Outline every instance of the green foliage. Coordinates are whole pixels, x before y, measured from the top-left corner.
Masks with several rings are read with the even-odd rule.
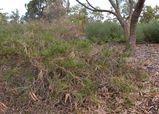
[[[146,23],[147,23],[154,19],[155,17],[154,9],[150,6],[146,6],[144,10],[143,15],[140,21]]]
[[[102,22],[102,21],[104,18],[103,14],[100,12],[94,12],[87,10],[89,9],[84,8],[80,5],[78,5],[80,4],[76,5],[70,8],[70,13],[69,11],[70,18],[74,24],[75,23],[76,23],[80,25],[83,30],[84,30],[87,23],[90,22]],[[101,8],[96,7],[99,9]]]
[[[152,21],[149,23],[144,23],[139,25],[139,28],[137,33],[139,34],[137,34],[138,38],[136,38],[140,41],[150,42],[155,43],[159,43],[159,36],[158,38],[159,34],[159,22],[157,21]]]
[[[10,18],[10,22],[13,23],[19,23],[20,22],[20,18],[19,11],[17,8],[16,10],[11,12],[12,13],[9,18]]]
[[[37,19],[41,19],[46,20],[50,22],[53,20],[51,19],[56,19],[62,16],[66,13],[66,8],[68,6],[64,7],[63,4],[63,3],[67,2],[63,0],[32,0],[27,4],[25,6],[27,10],[27,11],[24,18],[27,20],[29,19],[33,19],[33,20]]]
[[[81,60],[71,59],[65,59],[67,60],[60,61],[60,63],[63,67],[68,68],[84,68],[86,64],[85,63],[85,62]]]
[[[143,15],[141,17],[140,22],[143,23],[148,23],[154,20],[157,20],[158,19],[158,15],[157,17],[159,10],[159,6],[155,6],[154,8],[150,6],[145,6],[144,10],[143,11]]]
[[[91,80],[86,78],[86,79],[83,80],[81,89],[77,92],[75,92],[73,93],[78,100],[81,101],[88,96],[93,96],[95,94],[96,88],[95,83]]]
[[[55,93],[52,94],[52,98],[58,100],[58,97],[60,100],[61,94],[62,96],[65,92],[69,92],[69,91],[71,88],[71,81],[72,77],[70,75],[66,75],[66,77],[64,79],[54,78],[54,80],[49,79],[51,80],[49,80],[51,84],[51,85],[55,86]],[[70,79],[67,79],[68,78]]]
[[[111,41],[121,41],[125,40],[123,38],[123,33],[121,27],[117,24],[112,22],[108,22],[100,23],[102,22],[97,22],[95,23],[91,23],[87,26],[86,31],[87,37],[92,40],[95,41],[99,42],[104,41],[104,42]]]
[[[148,24],[147,25],[143,31],[144,33],[145,41],[156,43],[159,43],[159,22],[158,21],[154,21],[152,22],[151,22]]]
[[[123,77],[116,77],[112,79],[112,83],[113,87],[119,91],[125,92],[128,93],[132,92],[135,88],[133,87],[136,87],[132,84],[131,83],[131,82]]]
[[[80,41],[76,41],[75,45],[77,48],[77,49],[82,51],[86,53],[87,53],[91,50],[92,46],[92,42],[91,44],[90,40],[78,40]]]
[[[0,11],[0,25],[6,24],[7,22],[7,17],[8,19],[7,14],[8,13],[1,13]],[[0,10],[1,10],[1,9],[0,8]]]
[[[137,26],[137,34],[136,32],[137,42],[140,43],[144,43],[145,42],[145,38],[143,30],[144,30],[145,26],[145,24],[143,23],[139,24]]]
[[[86,8],[84,8],[80,5],[76,5],[72,7],[71,6],[69,14],[72,21],[75,23],[79,24],[81,27],[83,23],[84,27],[88,19],[88,12]]]
[[[0,49],[0,54],[5,55],[13,55],[22,53],[22,51],[20,47],[19,49],[20,46],[18,42],[16,40],[7,38],[5,39],[1,39],[0,45],[1,51]],[[19,48],[17,51],[17,46]]]
[[[103,91],[108,90],[114,97],[118,97],[117,92],[119,92],[119,96],[126,93],[129,98],[124,98],[124,106],[131,107],[133,103],[131,101],[129,94],[138,87],[137,83],[142,80],[139,76],[140,73],[133,69],[128,68],[125,63],[123,59],[126,55],[122,55],[120,52],[120,49],[107,44],[99,45],[87,39],[83,40],[76,39],[72,40],[67,40],[61,39],[57,37],[60,30],[56,31],[56,27],[60,29],[61,25],[57,26],[58,24],[52,24],[56,26],[47,26],[45,23],[33,22],[27,24],[8,24],[5,26],[0,26],[0,66],[4,66],[5,70],[0,70],[0,74],[1,72],[3,77],[2,82],[9,88],[5,90],[5,94],[0,98],[6,100],[11,97],[14,101],[10,101],[11,106],[15,106],[17,103],[20,108],[19,110],[24,107],[23,101],[25,101],[25,106],[26,110],[29,108],[33,109],[37,106],[36,102],[35,104],[28,105],[35,100],[36,96],[42,104],[43,108],[46,102],[54,105],[57,110],[62,107],[72,108],[72,103],[77,103],[77,110],[79,109],[88,102],[88,105],[92,105],[92,101],[94,106],[96,103],[101,103],[99,98],[101,98],[100,95],[105,94]],[[115,100],[116,99],[112,99],[112,96],[108,96],[108,100],[113,107]],[[113,26],[109,32],[114,30],[117,25],[113,25]],[[134,74],[138,80],[131,80]],[[111,37],[115,37],[117,35],[110,35]],[[9,91],[14,89],[16,91]],[[47,105],[47,109],[50,105]],[[112,23],[106,24],[108,25]]]
[[[50,56],[59,56],[61,54],[65,54],[66,52],[69,48],[69,44],[65,43],[67,42],[64,42],[60,41],[62,42],[58,41],[54,41],[56,42],[52,42],[51,46],[47,47],[49,48],[45,50],[42,52],[42,55],[49,57]]]
[[[43,12],[44,14],[44,9],[46,6],[47,5],[46,0],[32,0],[27,4],[25,5],[27,10],[26,15],[27,20],[29,18],[34,19],[38,19],[43,17],[44,16]]]

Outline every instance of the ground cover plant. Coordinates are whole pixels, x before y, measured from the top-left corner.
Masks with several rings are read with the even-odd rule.
[[[0,88],[0,99],[2,106],[1,111],[8,113],[44,113],[67,114],[71,113],[76,114],[87,114],[100,111],[100,106],[105,106],[103,109],[109,113],[122,113],[126,110],[132,110],[135,105],[135,99],[134,94],[138,92],[143,88],[142,84],[147,78],[147,74],[143,71],[133,67],[127,63],[127,53],[123,53],[123,47],[118,44],[114,44],[108,43],[100,45],[87,39],[77,39],[67,40],[62,38],[58,38],[59,33],[54,31],[54,26],[48,26],[44,23],[33,22],[29,24],[13,25],[8,24],[1,28],[0,34],[1,38],[0,43]]]

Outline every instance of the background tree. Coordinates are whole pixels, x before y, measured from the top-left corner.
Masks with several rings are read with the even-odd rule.
[[[94,12],[82,7],[82,6],[78,4],[70,8],[69,16],[72,21],[72,22],[79,23],[80,20],[84,20],[82,21],[86,24],[89,22],[101,22],[104,18],[104,16],[102,12]]]
[[[158,18],[159,12],[159,6],[157,4],[154,9],[154,11]]]
[[[109,0],[110,3],[112,7],[112,10],[103,9],[99,9],[95,7],[87,0],[85,0],[88,5],[87,5],[83,3],[79,0],[76,0],[77,2],[86,8],[92,11],[99,12],[106,12],[112,14],[116,17],[123,29],[125,37],[126,38],[128,39],[128,44],[130,45],[128,45],[131,49],[135,49],[136,45],[136,27],[139,17],[144,6],[145,0],[137,0],[136,2],[133,0]],[[127,15],[122,15],[122,11],[123,11],[121,7],[122,4],[125,4],[126,8],[124,8],[128,10],[126,10],[127,14],[125,13]]]
[[[86,8],[84,8],[80,5],[76,5],[70,8],[70,12],[68,14],[69,17],[72,22],[73,23],[77,24],[79,27],[81,32],[84,33],[84,30],[88,21],[88,12]]]
[[[159,6],[155,6],[154,8],[150,6],[145,6],[141,16],[140,22],[143,23],[149,23],[150,21],[158,19],[158,16],[157,16],[159,13]]]
[[[25,5],[27,10],[25,17],[27,19],[44,19],[50,21],[54,19],[57,19],[62,16],[66,14],[69,10],[69,0],[32,0],[27,4]]]
[[[3,9],[0,9],[0,24],[6,24],[7,23],[7,19],[8,19],[7,13],[2,13],[1,10]]]
[[[38,19],[43,18],[44,14],[45,13],[43,13],[45,8],[47,7],[47,1],[45,0],[32,0],[27,4],[25,6],[27,10],[25,17],[26,15],[26,19],[30,19],[28,18],[33,19]]]
[[[89,22],[102,22],[102,21],[104,18],[104,16],[102,12],[96,12],[92,11],[90,12],[89,13]],[[96,8],[101,9],[99,7]]]
[[[20,17],[18,9],[16,9],[16,10],[11,12],[11,14],[9,18],[10,18],[10,22],[13,23],[20,23]]]
[[[69,1],[61,0],[47,0],[47,6],[44,11],[45,18],[50,21],[54,19],[57,19],[66,14],[68,10]],[[68,2],[68,6],[67,3],[66,2]]]

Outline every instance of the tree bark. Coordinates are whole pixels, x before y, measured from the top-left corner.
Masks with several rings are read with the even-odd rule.
[[[128,44],[130,49],[133,51],[136,49],[136,28],[131,27],[130,30],[129,43],[130,44]]]
[[[128,41],[130,34],[130,23],[127,23],[125,22],[122,28],[123,28],[124,34],[124,38],[125,36],[126,41]]]
[[[136,28],[139,17],[144,6],[145,0],[138,0],[137,5],[136,3],[135,9],[132,14],[132,16],[130,22],[130,30],[129,43],[129,47],[130,45],[131,50],[135,50],[136,46]]]

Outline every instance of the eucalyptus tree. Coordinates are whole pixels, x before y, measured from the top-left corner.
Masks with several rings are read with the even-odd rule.
[[[65,14],[66,14],[66,13],[69,9],[69,0],[32,0],[27,4],[25,6],[27,10],[25,17],[27,19],[45,19],[49,20],[56,19],[60,17]]]
[[[27,11],[25,15],[26,17],[26,19],[38,19],[43,18],[44,14],[44,10],[47,6],[47,0],[32,0],[27,4],[25,4],[26,9]]]
[[[19,10],[17,8],[16,10],[11,12],[11,14],[9,18],[11,23],[20,23],[20,17]]]
[[[115,16],[119,22],[124,32],[124,35],[128,42],[127,45],[128,43],[129,49],[130,47],[133,51],[135,49],[136,45],[136,26],[140,15],[144,6],[144,4],[146,0],[108,0],[111,5],[112,8],[110,9],[100,9],[92,5],[89,0],[85,0],[87,4],[84,3],[79,0],[76,0],[77,2],[86,8],[92,11],[97,12],[106,12],[111,14]]]
[[[148,23],[154,20],[158,20],[159,18],[159,14],[158,16],[159,12],[159,6],[156,5],[155,7],[149,6],[145,6],[141,16],[140,21],[142,23]]]

